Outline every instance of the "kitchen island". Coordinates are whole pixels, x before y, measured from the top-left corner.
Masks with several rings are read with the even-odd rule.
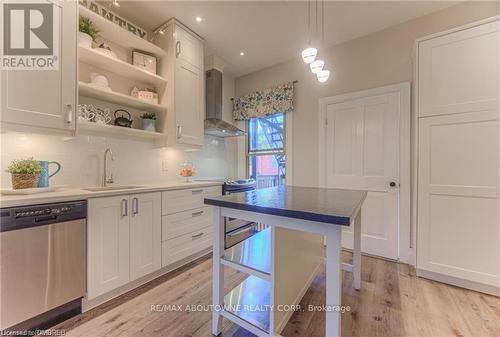
[[[326,264],[326,306],[317,310],[324,310],[326,314],[326,337],[340,336],[342,269],[353,272],[354,276],[354,288],[359,289],[361,284],[360,274],[361,208],[368,192],[349,190],[283,186],[205,199],[205,204],[213,205],[214,223],[213,286],[213,301],[212,334],[219,335],[223,316],[258,336],[278,336],[284,327],[312,282],[322,264]],[[224,227],[224,217],[228,217],[256,222],[271,227],[228,249],[224,249],[225,232]],[[353,264],[342,264],[341,259],[341,231],[344,226],[353,227],[354,241]],[[224,296],[224,267],[234,268],[251,276]],[[326,261],[324,255],[324,238],[326,238]]]

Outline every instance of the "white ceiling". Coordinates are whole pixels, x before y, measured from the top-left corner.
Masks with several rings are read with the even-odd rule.
[[[129,1],[122,0],[120,8],[112,8],[119,14],[145,28],[155,29],[170,18],[174,16],[206,40],[206,55],[216,54],[225,60],[227,66],[224,70],[238,77],[300,56],[300,52],[307,44],[307,1],[152,1]],[[440,1],[325,1],[325,36],[323,48],[363,36],[412,19],[453,5],[458,2]],[[314,33],[315,0],[311,0],[311,12],[312,30]],[[319,34],[315,45],[319,46],[321,39]],[[195,20],[198,15],[203,19],[200,23]],[[317,9],[321,11],[321,1]],[[246,55],[240,56],[242,50]]]

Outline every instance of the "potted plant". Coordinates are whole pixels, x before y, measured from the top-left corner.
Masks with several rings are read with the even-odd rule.
[[[11,173],[12,184],[13,189],[17,189],[32,188],[37,187],[42,169],[40,162],[35,160],[31,156],[31,158],[20,160],[14,160],[8,167],[6,172]]]
[[[92,48],[92,41],[96,41],[96,40],[99,36],[99,32],[92,21],[89,18],[81,16],[79,18],[79,44],[88,48]]]
[[[155,113],[145,113],[141,116],[143,123],[143,130],[149,131],[156,132],[156,128],[155,125],[156,121],[156,117]]]

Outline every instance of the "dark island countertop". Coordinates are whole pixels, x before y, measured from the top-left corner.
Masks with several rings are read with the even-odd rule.
[[[280,186],[278,187],[268,188],[205,199],[205,204],[210,205],[241,210],[286,217],[333,224],[348,226],[367,195],[366,191],[290,186]]]

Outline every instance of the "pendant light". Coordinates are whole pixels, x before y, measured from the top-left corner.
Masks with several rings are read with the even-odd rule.
[[[313,47],[309,47],[309,48],[304,49],[301,54],[302,57],[304,62],[307,64],[308,64],[312,63],[315,59],[317,55],[317,49]]]
[[[316,74],[323,70],[324,62],[323,60],[316,60],[310,64],[310,68],[312,73]]]
[[[322,70],[316,74],[317,76],[318,81],[322,83],[326,82],[328,80],[330,73],[330,71],[328,70]]]
[[[307,64],[308,64],[312,63],[315,59],[317,55],[317,49],[313,47],[309,47],[305,49],[304,49],[301,54],[303,61]],[[310,0],[308,0],[308,45],[310,46],[311,41],[310,36]]]

